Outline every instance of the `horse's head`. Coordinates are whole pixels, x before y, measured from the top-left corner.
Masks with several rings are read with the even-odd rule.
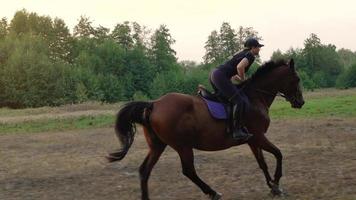
[[[300,79],[295,69],[294,61],[292,58],[287,64],[288,66],[284,68],[285,70],[283,74],[283,77],[280,78],[279,85],[280,85],[279,92],[285,95],[286,100],[290,102],[292,107],[295,108],[300,108],[305,104],[300,85]]]
[[[258,91],[265,94],[270,97],[273,96],[274,98],[277,93],[281,93],[291,104],[292,108],[300,108],[303,106],[304,102],[300,85],[300,79],[295,69],[294,62],[293,58],[288,62],[282,60],[276,61],[270,61],[264,64],[259,68],[257,70],[246,83],[247,88],[255,88],[251,91]]]

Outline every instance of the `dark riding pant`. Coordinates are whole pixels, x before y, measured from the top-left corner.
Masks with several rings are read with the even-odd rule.
[[[230,126],[230,130],[232,130],[237,127],[242,127],[244,124],[243,116],[249,109],[249,103],[248,98],[243,91],[243,90],[235,86],[231,81],[230,77],[226,77],[228,76],[222,71],[218,69],[216,69],[211,72],[210,77],[210,82],[215,91],[215,93],[217,93],[227,99],[230,103],[234,104],[234,109],[233,113],[235,114],[230,113]]]
[[[227,77],[225,73],[219,69],[215,69],[211,72],[210,77],[210,82],[212,86],[216,93],[218,93],[225,97],[226,99],[235,104],[240,105],[248,106],[248,98],[241,89],[237,88],[231,81],[231,77]]]

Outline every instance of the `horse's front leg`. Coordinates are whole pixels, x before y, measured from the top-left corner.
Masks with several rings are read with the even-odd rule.
[[[269,173],[267,164],[266,163],[264,158],[263,153],[260,147],[258,147],[255,143],[251,142],[248,143],[257,161],[260,168],[263,172],[266,180],[267,185],[271,188],[272,187],[271,182],[272,184],[272,179]]]
[[[282,195],[283,193],[281,189],[279,187],[279,181],[282,175],[282,155],[279,149],[272,144],[263,136],[262,135],[263,138],[259,137],[252,140],[248,143],[257,161],[265,176],[267,185],[271,188],[271,193],[274,195]],[[274,179],[273,181],[269,173],[267,164],[266,163],[263,154],[262,149],[263,149],[271,153],[276,157],[277,161],[276,171],[275,172]],[[270,147],[271,145],[275,148]]]
[[[258,146],[264,150],[274,155],[276,159],[277,165],[276,163],[276,168],[274,176],[274,180],[270,181],[269,185],[271,189],[272,194],[275,195],[282,195],[284,194],[282,190],[280,189],[279,184],[280,179],[282,176],[282,159],[283,157],[281,151],[273,144],[263,135],[258,138]]]

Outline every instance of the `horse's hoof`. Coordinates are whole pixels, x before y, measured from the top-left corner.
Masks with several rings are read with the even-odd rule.
[[[216,193],[215,195],[210,195],[211,200],[220,200],[222,198],[222,194],[217,192]]]
[[[286,194],[283,190],[278,187],[273,187],[271,190],[271,195],[274,197],[282,197],[286,196]]]

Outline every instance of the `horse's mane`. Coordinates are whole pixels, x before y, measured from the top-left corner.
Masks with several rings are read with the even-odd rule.
[[[281,59],[280,60],[274,61],[272,60],[267,62],[260,66],[257,70],[249,79],[249,81],[252,81],[260,77],[262,77],[266,75],[266,74],[270,72],[274,69],[284,65],[287,65],[287,62],[285,60]]]
[[[242,88],[248,85],[253,82],[257,79],[264,76],[272,71],[277,68],[284,65],[288,65],[286,61],[282,59],[275,61],[271,60],[267,62],[266,62],[260,66],[252,76],[245,81],[238,85],[239,88]]]

